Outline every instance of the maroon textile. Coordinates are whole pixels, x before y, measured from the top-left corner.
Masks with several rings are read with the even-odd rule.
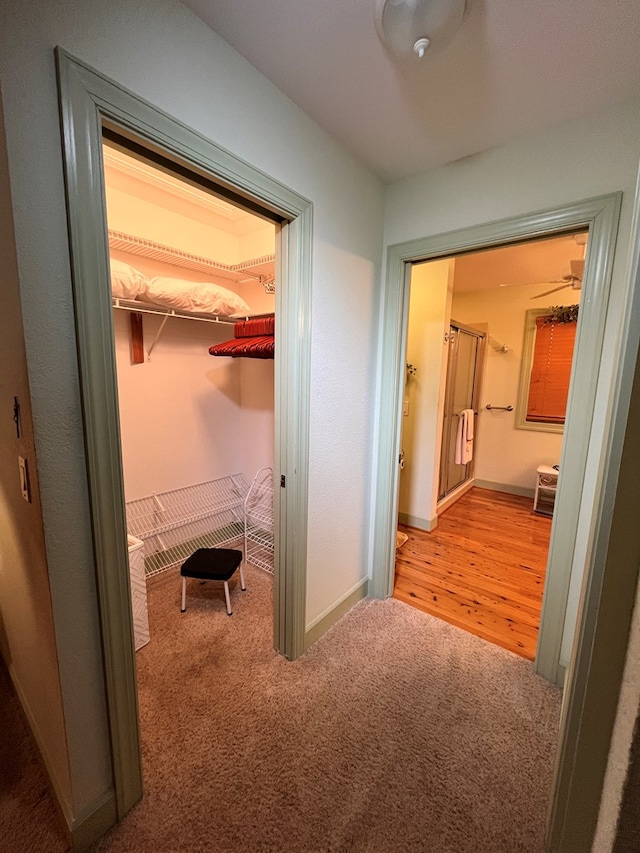
[[[274,314],[266,317],[251,318],[245,321],[236,322],[234,326],[234,338],[240,338],[274,335],[275,327],[275,321]]]
[[[215,356],[240,357],[270,359],[274,358],[274,339],[273,335],[258,336],[238,338],[212,346],[209,350],[210,355]]]

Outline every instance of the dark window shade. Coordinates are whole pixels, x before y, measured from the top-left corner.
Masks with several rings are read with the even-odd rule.
[[[526,419],[533,422],[565,423],[565,416],[577,322],[563,323],[545,322],[545,316],[536,319],[536,331]]]

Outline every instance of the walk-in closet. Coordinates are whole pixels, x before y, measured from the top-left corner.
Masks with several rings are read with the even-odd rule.
[[[175,576],[176,602],[179,598],[179,567],[197,548],[235,548],[243,551],[245,562],[272,574],[274,565],[273,508],[275,294],[275,223],[247,210],[189,176],[175,174],[163,164],[154,162],[108,138],[103,145],[121,444],[136,650],[153,641],[154,627],[148,623],[146,588],[155,578]],[[223,593],[206,599],[213,618],[227,618]],[[190,579],[190,597],[199,595],[199,581]],[[238,583],[231,596],[240,596]]]

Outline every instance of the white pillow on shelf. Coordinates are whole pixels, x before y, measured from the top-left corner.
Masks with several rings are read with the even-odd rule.
[[[237,293],[211,282],[196,282],[161,276],[150,278],[146,291],[142,298],[146,301],[177,310],[228,316],[234,314],[244,314],[250,312],[250,307]]]
[[[113,297],[131,300],[135,299],[146,291],[148,280],[143,274],[127,263],[110,257],[111,288]]]

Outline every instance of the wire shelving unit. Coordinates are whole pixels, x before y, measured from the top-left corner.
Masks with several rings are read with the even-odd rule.
[[[258,470],[247,493],[244,503],[244,535],[245,559],[250,563],[272,574],[274,569],[274,493],[273,470],[269,466]]]
[[[144,542],[145,577],[149,577],[183,563],[197,548],[228,547],[241,544],[245,535],[244,506],[248,488],[246,481],[242,474],[233,474],[222,478],[164,492],[127,502],[126,507],[128,533]]]

